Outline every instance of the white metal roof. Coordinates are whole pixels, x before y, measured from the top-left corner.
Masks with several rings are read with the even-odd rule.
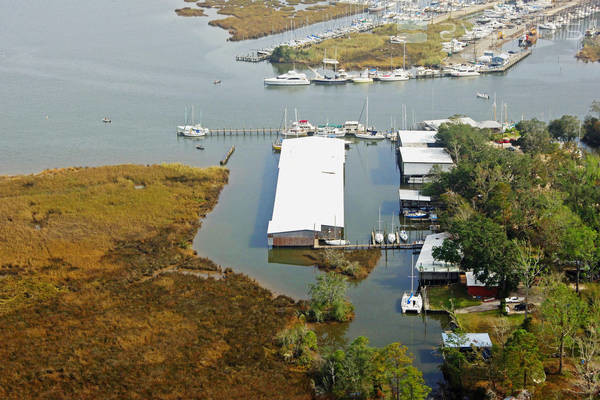
[[[459,272],[459,267],[453,264],[447,263],[443,261],[435,260],[432,253],[434,247],[440,247],[446,239],[450,237],[450,233],[445,232],[441,233],[428,235],[425,240],[415,265],[418,270],[422,272]]]
[[[419,193],[421,192],[417,190],[407,189],[399,189],[399,200],[417,201],[430,202],[431,200],[430,196],[426,196]]]
[[[479,281],[473,271],[466,271],[465,274],[467,283],[466,283],[468,287],[495,287],[498,285],[487,285],[483,282]]]
[[[425,145],[437,142],[436,141],[435,137],[437,132],[433,131],[421,130],[400,130],[399,134],[401,146],[406,146],[412,144],[418,144]]]
[[[487,121],[482,121],[479,123],[479,127],[483,129],[502,129],[502,124],[496,121],[492,120],[485,120]]]
[[[486,348],[492,347],[492,343],[488,333],[466,333],[462,335],[459,335],[455,333],[442,333],[442,339],[444,346],[450,347],[467,348],[472,346]]]
[[[279,164],[279,171],[272,218],[268,223],[268,234],[306,230],[321,230],[321,225],[344,227],[344,168],[345,158],[344,141],[339,139],[313,136],[309,137],[288,139],[283,140]]]
[[[451,156],[442,148],[437,148],[405,147],[400,147],[399,149],[403,163],[417,163],[440,164],[452,164],[453,162]]]

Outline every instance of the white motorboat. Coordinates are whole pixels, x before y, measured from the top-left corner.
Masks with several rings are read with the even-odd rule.
[[[102,121],[104,123],[110,123],[112,122],[110,118],[106,117],[104,117]]]
[[[309,81],[304,73],[299,73],[294,70],[291,70],[286,73],[273,78],[264,78],[264,85],[281,86],[293,86],[310,85],[310,81]]]
[[[346,131],[342,126],[338,126],[326,124],[327,125],[322,125],[318,127],[317,128],[316,132],[316,136],[327,137],[335,137],[340,138],[345,136],[346,135]]]
[[[353,83],[371,83],[373,82],[373,78],[369,75],[369,71],[366,69],[357,76],[352,77],[351,79]]]
[[[332,240],[325,240],[325,242],[327,245],[334,246],[344,246],[349,244],[350,242],[346,240],[340,239],[336,239]]]
[[[401,230],[399,233],[400,240],[404,242],[407,242],[408,240],[408,235],[406,231],[405,230]]]
[[[460,77],[479,76],[480,74],[479,72],[475,67],[471,66],[467,66],[463,65],[463,66],[456,67],[454,71],[450,72],[450,75],[454,77]]]
[[[477,92],[476,95],[477,98],[485,99],[488,100],[489,98],[489,94]]]
[[[553,31],[557,29],[556,25],[555,24],[551,22],[546,22],[548,23],[543,23],[538,26],[538,29],[541,30],[548,30]]]
[[[407,72],[402,69],[396,69],[392,71],[378,76],[378,80],[383,82],[404,81],[409,80],[410,76]]]
[[[358,121],[346,121],[343,126],[343,128],[346,132],[347,134],[351,135],[355,135],[358,133],[364,132],[365,131],[365,127]]]
[[[428,214],[420,210],[405,210],[404,214],[405,218],[414,219],[418,219],[425,218],[427,215]]]

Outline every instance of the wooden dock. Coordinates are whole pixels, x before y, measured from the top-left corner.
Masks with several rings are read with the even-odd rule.
[[[480,73],[484,74],[487,73],[502,73],[506,71],[528,56],[531,55],[532,51],[531,49],[528,49],[512,55],[509,60],[504,66],[492,68],[484,69],[480,70]]]
[[[241,136],[252,135],[262,135],[264,136],[277,134],[282,130],[279,128],[224,128],[208,129],[208,136],[232,136],[237,135]]]
[[[251,53],[251,54],[236,56],[236,61],[247,62],[251,62],[255,63],[264,61],[268,60],[270,56],[269,54],[265,54]]]
[[[330,249],[353,250],[373,249],[390,250],[396,249],[403,250],[408,250],[421,249],[424,243],[418,241],[410,243],[402,243],[398,242],[393,244],[372,244],[374,243],[360,244],[360,243],[344,245],[324,245],[320,244],[318,239],[315,239],[313,247],[315,249]]]
[[[235,146],[231,146],[231,147],[225,155],[223,159],[220,161],[220,165],[226,165],[231,156],[235,150]]]

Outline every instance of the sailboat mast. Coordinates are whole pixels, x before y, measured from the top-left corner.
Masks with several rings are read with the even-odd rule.
[[[194,123],[194,107],[192,104],[191,109],[191,125],[195,124]]]
[[[284,131],[287,131],[287,106],[284,110]]]
[[[412,252],[411,253],[411,294],[415,293],[414,292],[414,256]]]
[[[365,128],[368,133],[369,127],[369,110],[368,101],[368,97],[367,95],[366,102],[366,124]]]

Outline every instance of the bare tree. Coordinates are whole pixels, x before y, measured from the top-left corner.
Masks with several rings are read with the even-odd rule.
[[[536,279],[543,269],[543,266],[540,262],[542,253],[540,249],[533,247],[527,242],[520,242],[516,241],[517,255],[517,269],[519,277],[525,288],[525,319],[528,318],[528,304],[530,290],[535,283]]]
[[[586,396],[590,400],[594,399],[596,394],[600,391],[600,364],[596,359],[600,352],[600,337],[599,333],[600,327],[593,323],[585,336],[576,338],[576,342],[579,353],[579,362],[575,363],[576,386],[578,390],[574,390],[577,394]]]

